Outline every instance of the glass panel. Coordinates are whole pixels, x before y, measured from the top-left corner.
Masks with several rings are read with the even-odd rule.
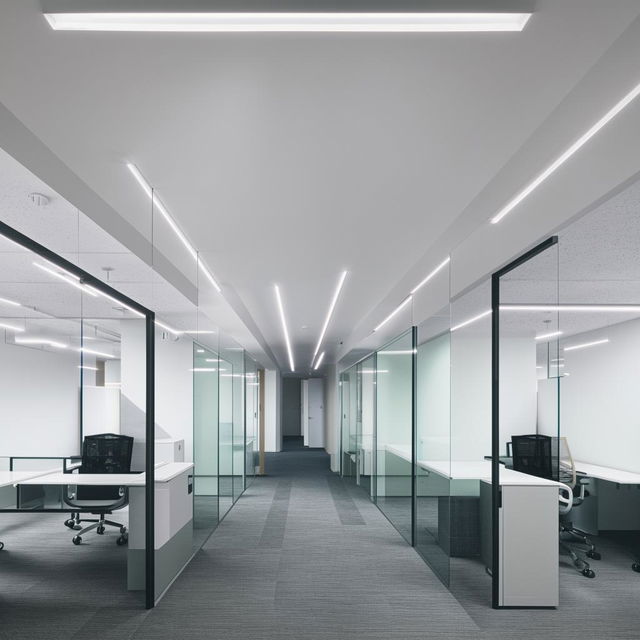
[[[358,484],[373,498],[373,465],[374,461],[373,450],[375,419],[375,389],[376,383],[375,368],[376,356],[375,354],[358,365],[357,378],[358,382],[359,414],[357,445],[358,458],[357,462]]]
[[[481,482],[481,478],[490,479],[490,461],[484,458],[491,455],[492,413],[491,408],[491,368],[492,346],[491,319],[491,283],[487,279],[477,287],[452,301],[450,307],[450,420],[449,511],[442,514],[449,532],[450,588],[455,593],[459,590],[467,595],[472,591],[480,603],[491,604],[491,579],[484,569],[490,565],[491,558],[486,556],[484,542],[491,550],[490,503],[488,503],[489,519],[482,519],[481,486],[487,485],[489,498],[491,485]],[[489,527],[485,532],[482,522],[487,522]]]
[[[258,450],[257,446],[258,436],[258,389],[259,385],[258,378],[258,370],[256,362],[247,355],[245,355],[245,414],[246,430],[245,453],[245,471],[246,475],[245,482],[247,487],[251,483],[255,476],[256,468],[258,461]]]
[[[408,332],[382,349],[377,354],[376,381],[376,473],[376,493],[378,506],[408,542],[412,543],[412,448],[413,338],[412,333]]]
[[[223,517],[231,507],[233,503],[233,407],[234,403],[233,394],[233,366],[231,361],[222,356],[228,357],[231,352],[226,349],[221,349],[221,355],[219,361],[219,444],[218,450],[219,460],[218,466],[219,472],[219,517]]]
[[[444,583],[449,584],[449,553],[457,550],[455,537],[461,533],[461,528],[451,531],[450,514],[450,484],[449,471],[450,449],[450,353],[449,310],[448,306],[418,327],[416,398],[417,421],[416,433],[416,548]]]
[[[194,342],[193,347],[193,450],[194,472],[194,546],[198,548],[218,523],[218,417],[219,369],[220,365],[217,353]]]

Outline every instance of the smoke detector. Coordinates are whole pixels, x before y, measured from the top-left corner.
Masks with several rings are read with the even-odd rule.
[[[30,193],[28,197],[34,205],[39,207],[48,205],[49,201],[49,197],[40,193],[33,192],[35,193]]]

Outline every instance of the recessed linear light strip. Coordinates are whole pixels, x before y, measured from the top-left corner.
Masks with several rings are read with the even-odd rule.
[[[135,309],[118,299],[90,285],[84,285],[84,287],[90,291],[94,292],[98,295],[104,297],[126,309],[135,315],[143,319],[145,316],[144,314]]]
[[[373,331],[376,332],[394,317],[408,304],[412,301],[413,297],[411,294],[402,301],[399,306],[387,316],[380,324],[375,327]]]
[[[9,324],[8,323],[0,322],[0,328],[2,328],[12,330],[16,332],[24,332],[24,328]]]
[[[196,250],[179,227],[162,202],[154,193],[151,187],[139,170],[134,164],[129,162],[126,166],[130,171],[147,196],[162,215],[175,234],[182,243],[193,258],[197,263],[198,267],[218,292],[221,293],[221,288]]]
[[[500,306],[500,311],[561,311],[584,312],[640,312],[640,305],[618,305],[614,304],[610,305],[571,304],[531,304],[506,304]]]
[[[294,372],[295,368],[294,362],[285,315],[280,290],[278,285],[274,285],[278,308],[282,326],[286,344],[289,360],[291,371]]]
[[[321,365],[323,361],[325,354],[325,352],[323,351],[318,358],[318,359],[314,368],[314,370],[317,370]]]
[[[411,291],[408,297],[403,300],[398,307],[377,326],[373,331],[376,332],[397,314],[408,302],[412,300],[414,294],[436,276],[450,261],[450,256],[448,256],[415,287]]]
[[[598,132],[627,106],[640,94],[640,84],[638,84],[586,132],[528,185],[500,210],[490,221],[493,224],[498,223],[529,195],[594,136]]]
[[[328,312],[317,344],[312,359],[312,364],[315,359],[319,351],[327,329],[335,309],[337,302],[345,281],[347,275],[347,271],[343,271],[341,275],[337,286],[330,304]]]
[[[0,298],[0,304],[4,304],[12,306],[16,306],[18,307],[23,306],[19,303],[8,299],[2,298]]]
[[[441,263],[430,273],[415,287],[409,292],[413,295],[414,294],[440,272],[450,261],[450,256],[449,256]]]
[[[478,321],[492,314],[492,310],[487,310],[478,315],[468,319],[450,328],[451,333],[452,332],[460,329]]]
[[[565,347],[563,349],[564,352],[570,351],[577,350],[593,346],[604,344],[609,342],[608,338],[603,339],[586,343],[578,344]],[[564,365],[559,365],[562,366]]]
[[[535,340],[542,340],[551,338],[559,336],[563,334],[563,331],[554,331],[552,332],[551,332],[535,336]]]
[[[58,341],[52,340],[45,338],[27,338],[15,337],[15,344],[34,345],[42,345],[49,346],[57,348],[66,348],[69,346]]]
[[[53,30],[176,32],[487,32],[522,31],[530,17],[531,13],[516,13],[480,12],[471,13],[433,12],[191,12],[96,13],[44,13],[45,17]]]
[[[33,265],[51,275],[84,292],[94,297],[98,297],[98,295],[94,289],[82,284],[72,277],[59,273],[48,267],[37,262],[33,262]]]

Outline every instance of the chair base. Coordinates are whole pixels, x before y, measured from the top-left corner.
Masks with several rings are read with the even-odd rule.
[[[111,526],[119,529],[121,536],[115,541],[120,547],[128,542],[128,531],[126,526],[120,523],[106,519],[104,514],[99,514],[99,518],[95,519],[91,518],[80,519],[80,512],[74,512],[69,519],[63,523],[70,529],[79,530],[77,534],[72,539],[73,544],[80,545],[82,541],[82,535],[95,529],[97,534],[104,535],[107,526]],[[83,528],[82,529],[81,522],[88,522],[93,523]]]
[[[571,558],[575,568],[584,576],[590,578],[595,578],[595,573],[591,568],[589,563],[586,559],[579,556],[577,552],[583,553],[587,559],[601,560],[601,554],[597,551],[595,546],[588,537],[587,534],[573,527],[571,523],[560,523],[560,533],[578,541],[582,545],[588,547],[588,550],[580,549],[576,549],[567,542],[560,541],[560,547],[566,551]]]

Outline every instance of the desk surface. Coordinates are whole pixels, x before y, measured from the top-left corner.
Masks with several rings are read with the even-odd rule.
[[[70,485],[103,486],[146,486],[146,473],[122,474],[68,474],[56,472],[16,480],[11,484],[38,485]],[[194,467],[193,463],[158,463],[155,470],[155,483],[167,482]]]
[[[592,478],[603,480],[620,484],[640,484],[640,474],[612,468],[575,461],[576,471]]]
[[[418,460],[417,465],[424,470],[438,474],[448,479],[457,480],[470,480],[491,481],[491,462],[486,460],[456,461],[428,461]],[[508,469],[501,466],[500,471],[500,485],[559,486],[557,482]],[[411,447],[404,445],[386,445],[386,450],[395,455],[411,462]]]
[[[28,471],[0,471],[0,487],[3,487],[18,484],[30,479],[44,476],[52,473],[52,470],[42,470],[38,471],[34,470]]]

